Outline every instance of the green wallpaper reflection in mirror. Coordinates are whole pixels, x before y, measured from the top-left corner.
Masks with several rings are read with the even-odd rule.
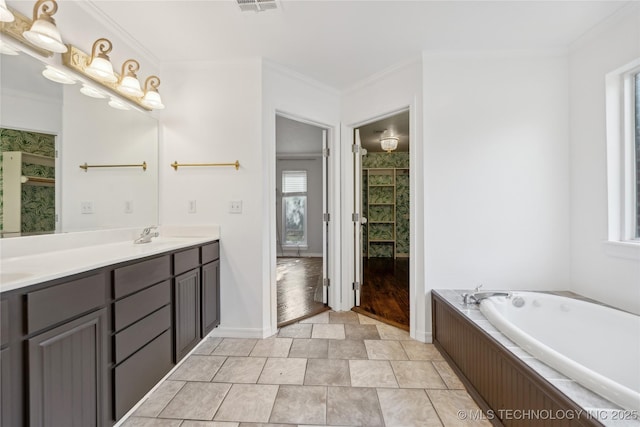
[[[55,230],[55,186],[42,186],[22,185],[22,204],[21,208],[22,232],[28,233],[51,232]],[[0,128],[0,230],[3,230],[3,215],[5,208],[2,195],[2,153],[8,151],[19,151],[47,156],[53,158],[55,154],[55,136],[46,134]],[[55,168],[53,167],[23,163],[22,168],[22,175],[50,178],[55,178]],[[13,208],[7,205],[6,209]]]

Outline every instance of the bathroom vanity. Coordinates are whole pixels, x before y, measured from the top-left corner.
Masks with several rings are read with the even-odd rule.
[[[51,268],[57,277],[38,282],[38,265],[27,271],[36,272],[34,277],[20,277],[18,265],[30,262],[38,263],[38,256],[3,259],[1,304],[0,357],[1,381],[0,424],[10,426],[37,426],[54,425],[77,426],[110,426],[123,416],[204,337],[220,323],[220,279],[219,240],[210,238],[167,238],[143,245],[133,245],[132,241],[100,245],[39,255],[45,270],[48,263],[68,264],[67,268]],[[72,261],[74,255],[84,258],[85,270]]]

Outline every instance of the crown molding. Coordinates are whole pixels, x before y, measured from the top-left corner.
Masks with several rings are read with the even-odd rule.
[[[362,89],[388,76],[397,72],[417,65],[422,66],[422,58],[419,56],[414,56],[391,66],[369,76],[342,91],[343,96]]]
[[[262,58],[263,67],[274,71],[314,87],[322,91],[330,93],[337,96],[341,96],[341,91],[335,88],[310,77],[289,68],[266,58]]]

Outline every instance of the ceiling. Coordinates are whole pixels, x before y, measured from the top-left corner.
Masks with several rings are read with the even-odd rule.
[[[347,89],[363,79],[397,64],[420,57],[422,51],[515,50],[566,49],[575,40],[629,2],[612,0],[528,1],[509,0],[497,1],[459,1],[339,0],[278,0],[278,10],[259,12],[241,12],[235,0],[127,0],[86,0],[90,6],[113,26],[122,31],[128,39],[160,63],[190,61],[213,61],[261,56],[339,90]]]

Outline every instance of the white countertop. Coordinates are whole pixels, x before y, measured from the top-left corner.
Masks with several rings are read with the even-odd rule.
[[[71,248],[61,245],[62,250],[53,250],[32,254],[24,254],[20,256],[4,257],[0,260],[0,293],[87,271],[123,262],[181,249],[219,239],[219,229],[208,229],[206,233],[199,236],[194,233],[181,233],[180,237],[161,232],[160,237],[154,238],[150,243],[134,244],[132,240],[105,243],[85,244],[79,247]]]

